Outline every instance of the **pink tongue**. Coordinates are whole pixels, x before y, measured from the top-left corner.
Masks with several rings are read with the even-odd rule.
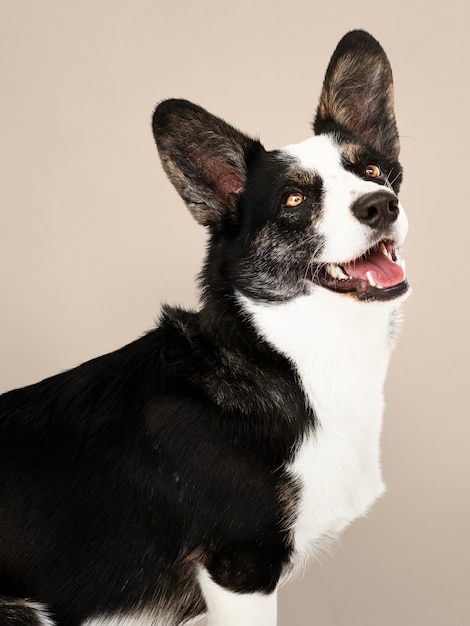
[[[378,286],[386,288],[402,283],[405,278],[403,270],[400,266],[392,261],[379,251],[375,250],[368,255],[365,259],[361,259],[341,266],[350,277],[367,281],[366,273],[369,271],[373,279]]]

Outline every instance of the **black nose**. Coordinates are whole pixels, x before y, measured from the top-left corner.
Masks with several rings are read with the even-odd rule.
[[[361,223],[365,224],[374,229],[385,228],[391,224],[397,219],[399,212],[399,208],[398,199],[393,192],[384,189],[366,194],[357,199],[353,204],[351,208],[353,213]]]

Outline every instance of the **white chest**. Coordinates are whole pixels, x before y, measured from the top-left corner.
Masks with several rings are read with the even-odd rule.
[[[334,536],[355,518],[364,514],[375,499],[383,493],[384,488],[381,477],[379,451],[383,406],[383,386],[391,349],[390,340],[390,319],[394,308],[388,303],[361,303],[321,290],[310,296],[286,303],[267,306],[243,299],[243,305],[249,311],[260,334],[292,361],[297,371],[309,402],[314,409],[317,421],[314,429],[299,446],[289,470],[299,483],[301,488],[300,499],[292,527],[296,552],[300,555],[310,552],[327,538]]]
[[[329,416],[319,415],[320,424],[315,434],[303,442],[290,468],[291,473],[301,484],[301,495],[293,527],[294,544],[296,552],[300,555],[306,555],[318,548],[327,540],[333,538],[356,518],[364,514],[375,500],[383,493],[384,487],[381,476],[379,454],[379,445],[381,414],[377,413],[374,418],[357,433],[346,430],[342,433],[329,428],[327,424]]]

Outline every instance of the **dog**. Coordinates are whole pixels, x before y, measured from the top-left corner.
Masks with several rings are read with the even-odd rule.
[[[383,492],[379,455],[384,379],[399,324],[401,303],[410,289],[399,253],[407,231],[407,219],[397,195],[402,181],[390,64],[379,42],[361,29],[344,35],[328,66],[313,124],[313,137],[273,152],[201,107],[184,100],[165,100],[156,107],[152,125],[163,168],[198,223],[208,229],[208,249],[201,275],[201,303],[198,311],[164,306],[157,327],[129,345],[33,385],[4,394],[0,400],[0,625],[5,626],[165,626],[186,624],[207,613],[210,626],[276,626],[278,586],[357,517],[362,516]]]

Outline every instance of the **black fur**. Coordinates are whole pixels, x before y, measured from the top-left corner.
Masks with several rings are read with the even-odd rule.
[[[279,471],[302,432],[313,423],[288,363],[259,340],[236,315],[214,321],[210,308],[197,314],[167,309],[158,328],[124,348],[25,389],[11,392],[1,397],[2,431],[0,454],[2,461],[1,501],[9,506],[2,508],[0,558],[2,591],[18,597],[31,596],[48,602],[60,624],[73,626],[91,613],[112,612],[157,602],[167,604],[182,618],[189,609],[178,606],[179,598],[171,596],[180,584],[189,585],[199,607],[200,600],[191,580],[195,562],[203,562],[217,581],[236,590],[272,590],[289,555],[289,544],[283,532],[290,505],[280,505],[288,491],[288,502],[295,498],[295,488]]]
[[[299,486],[283,471],[306,432],[315,430],[315,419],[289,361],[259,338],[237,302],[236,291],[264,301],[283,301],[304,293],[311,254],[323,244],[313,227],[322,199],[321,183],[313,176],[300,181],[295,166],[192,103],[172,100],[161,104],[154,115],[154,128],[163,166],[197,220],[209,228],[208,256],[201,277],[202,305],[198,313],[165,307],[158,327],[121,349],[31,386],[4,394],[0,399],[0,593],[11,598],[30,598],[47,606],[54,622],[61,626],[77,626],[93,615],[136,612],[143,608],[166,612],[170,624],[178,623],[205,610],[195,577],[196,567],[204,564],[216,582],[234,591],[271,592],[290,563],[292,547],[289,526],[296,504]],[[343,105],[341,109],[340,122],[324,105],[315,122],[318,133],[333,128],[353,144],[363,140],[359,126],[348,128]],[[336,55],[357,45],[373,48],[369,65],[384,60],[369,36],[352,34]],[[9,616],[5,624],[32,626],[35,621],[0,598],[0,616]],[[300,183],[310,197],[300,210],[291,211],[284,200]],[[397,157],[391,122],[385,131],[386,158]],[[340,89],[334,63],[328,70],[326,88],[334,82],[334,102]],[[384,150],[369,140],[371,150]]]

